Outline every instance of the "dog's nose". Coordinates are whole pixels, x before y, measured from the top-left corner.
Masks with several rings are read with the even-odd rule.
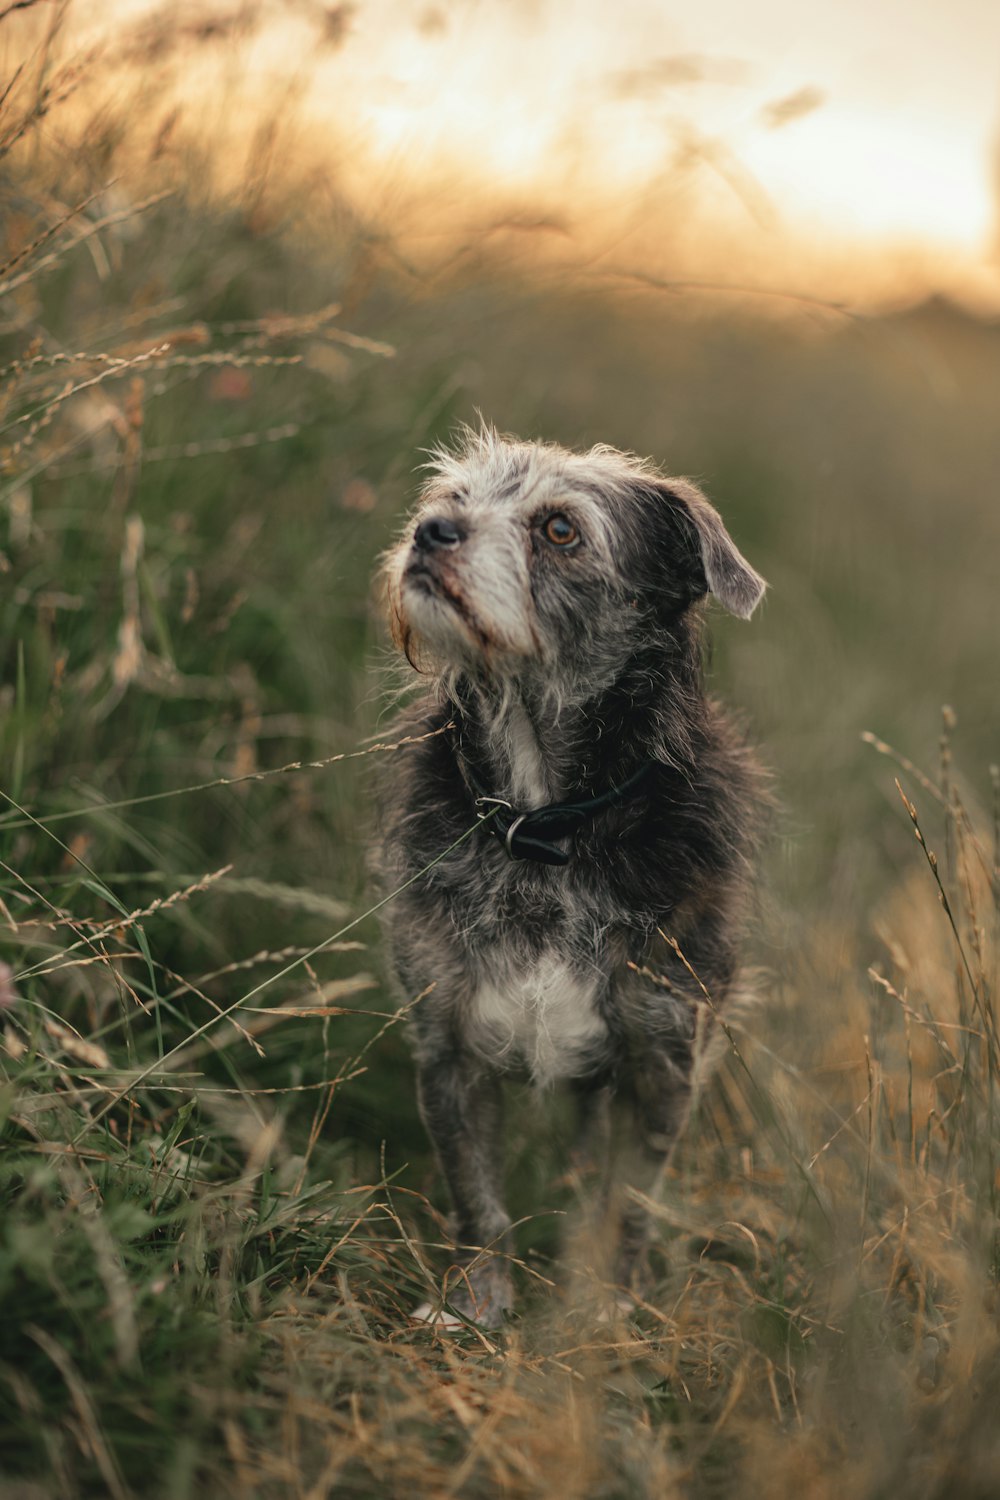
[[[446,517],[432,517],[418,524],[414,534],[414,545],[419,551],[430,552],[441,549],[450,549],[458,546],[464,538],[464,532],[456,523]]]

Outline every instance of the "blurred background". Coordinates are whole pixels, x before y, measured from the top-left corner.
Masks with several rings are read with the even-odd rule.
[[[751,948],[762,982],[758,1056],[784,1055],[848,1114],[871,1096],[873,1056],[885,1027],[866,971],[906,962],[900,921],[917,945],[945,919],[893,779],[899,775],[961,890],[961,828],[994,838],[1000,627],[1000,9],[984,0],[801,7],[784,0],[607,6],[563,0],[108,5],[0,4],[0,873],[0,984],[10,1225],[0,1270],[7,1296],[11,1423],[27,1472],[122,1484],[160,1442],[169,1493],[196,1493],[220,1451],[234,1465],[235,1391],[261,1353],[237,1340],[289,1286],[360,1276],[371,1327],[422,1297],[422,1273],[400,1250],[441,1231],[441,1199],[413,1102],[409,1058],[381,961],[366,867],[373,764],[394,737],[373,571],[414,497],[422,451],[477,415],[522,436],[629,447],[704,486],[771,592],[751,625],[712,611],[711,685],[742,714],[774,775],[780,810]],[[768,1138],[722,1088],[705,1180],[694,1148],[680,1171],[690,1193],[766,1157],[776,1198],[785,1191],[785,1128]],[[558,1236],[538,1205],[559,1197],[560,1149],[517,1120],[510,1162],[524,1255],[547,1265]],[[231,1373],[195,1418],[173,1376],[179,1348],[153,1286],[179,1287],[190,1271],[184,1360]],[[363,1189],[382,1229],[327,1260],[331,1232]],[[230,1277],[224,1336],[202,1319],[206,1267]],[[71,1357],[105,1422],[90,1432],[64,1361]],[[68,1210],[88,1193],[104,1204],[105,1240]],[[145,1410],[123,1377],[148,1343]],[[823,1144],[807,1110],[798,1112],[805,1160]],[[714,1421],[737,1382],[732,1378],[697,1410]],[[953,970],[944,926],[934,984]],[[74,1341],[87,1320],[98,1330],[89,1356]],[[911,1058],[897,1035],[879,1065]],[[193,1425],[187,1449],[168,1436],[177,1421]]]

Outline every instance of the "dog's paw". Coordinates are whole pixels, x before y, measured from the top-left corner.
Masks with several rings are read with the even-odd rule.
[[[453,1313],[442,1307],[435,1307],[431,1302],[425,1302],[409,1314],[410,1321],[445,1330],[457,1330],[465,1326],[465,1321]]]
[[[430,1303],[422,1304],[410,1318],[436,1327],[454,1329],[471,1324],[489,1330],[500,1329],[513,1309],[513,1289],[509,1275],[501,1265],[491,1262],[460,1271],[454,1271],[446,1278],[442,1308]]]
[[[596,1321],[600,1324],[611,1324],[622,1318],[629,1318],[635,1313],[637,1305],[634,1298],[626,1292],[619,1290],[605,1300],[596,1315]]]
[[[424,1302],[409,1315],[410,1321],[443,1330],[454,1331],[473,1325],[489,1331],[502,1328],[513,1308],[513,1289],[511,1281],[505,1270],[494,1264],[485,1264],[453,1274],[446,1279],[442,1303]]]

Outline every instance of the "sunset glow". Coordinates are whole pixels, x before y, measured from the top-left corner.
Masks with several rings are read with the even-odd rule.
[[[551,0],[496,6],[372,0],[338,12],[333,38],[318,46],[314,21],[305,10],[276,7],[238,60],[225,59],[226,93],[241,118],[259,114],[276,95],[294,100],[313,161],[329,151],[340,184],[378,208],[380,195],[413,206],[446,183],[453,218],[455,202],[530,205],[539,215],[564,216],[574,232],[592,238],[600,221],[620,237],[630,223],[671,222],[670,246],[707,267],[739,261],[744,275],[833,262],[885,280],[887,248],[933,269],[932,277],[991,302],[1000,299],[997,257],[997,137],[1000,130],[1000,8],[980,0],[957,0],[953,6],[884,4],[873,10],[858,0],[803,11],[786,0],[762,0],[751,8],[716,0],[696,9],[641,0],[621,0],[612,22],[604,5]]]

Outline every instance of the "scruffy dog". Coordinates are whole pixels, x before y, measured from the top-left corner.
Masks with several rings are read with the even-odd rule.
[[[760,827],[759,777],[752,758],[703,689],[699,631],[706,592],[742,619],[750,617],[766,585],[735,547],[716,511],[690,482],[663,478],[647,463],[602,445],[580,455],[553,445],[508,440],[485,428],[463,431],[457,451],[436,450],[415,515],[385,563],[394,636],[428,686],[398,721],[401,733],[423,738],[394,755],[382,792],[378,867],[386,891],[413,880],[388,907],[387,935],[398,979],[409,997],[432,987],[413,1014],[420,1109],[451,1194],[458,1272],[449,1278],[448,1304],[459,1316],[495,1326],[512,1305],[507,1216],[502,1199],[502,1078],[525,1071],[539,1086],[565,1079],[578,1098],[584,1132],[604,1113],[627,1124],[611,1176],[615,1186],[653,1192],[688,1110],[696,1039],[735,983],[740,922]],[[643,1250],[645,1216],[634,1198],[609,1195],[605,1209],[618,1219],[614,1282],[627,1290]]]

